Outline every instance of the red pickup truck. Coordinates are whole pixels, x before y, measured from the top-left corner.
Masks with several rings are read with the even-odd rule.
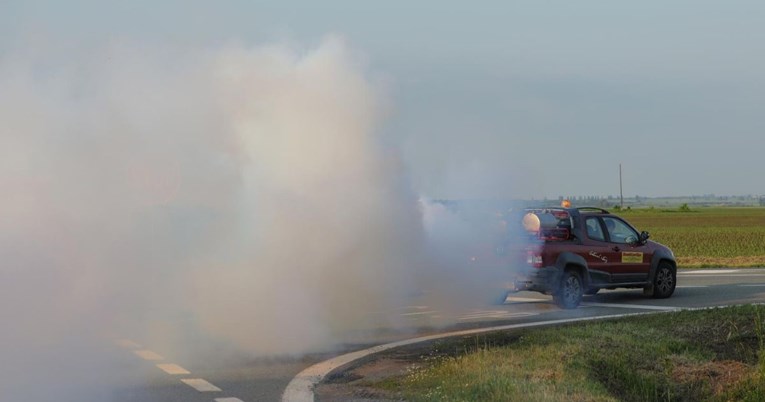
[[[526,209],[522,224],[532,240],[526,248],[526,262],[516,261],[515,277],[512,283],[514,291],[529,290],[552,295],[554,300],[560,307],[568,309],[576,308],[580,303],[584,294],[594,295],[601,289],[630,288],[643,288],[645,295],[657,298],[666,298],[672,295],[676,286],[676,262],[672,251],[664,245],[648,240],[648,232],[639,232],[624,219],[599,208],[586,207],[582,208],[552,208]]]

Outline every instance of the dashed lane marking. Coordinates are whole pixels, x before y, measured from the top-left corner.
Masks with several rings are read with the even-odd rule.
[[[652,310],[669,311],[677,310],[681,309],[677,307],[663,306],[648,305],[626,304],[600,303],[583,302],[580,304],[584,306],[597,307],[609,307],[616,308],[639,309]]]
[[[186,384],[190,386],[200,392],[219,392],[222,390],[209,382],[203,379],[199,378],[193,379],[182,379],[181,381]]]
[[[190,372],[182,367],[176,364],[157,364],[157,367],[164,371],[168,374],[173,375],[186,375],[190,374]]]
[[[199,378],[185,378],[180,381],[200,392],[221,392],[222,389],[203,379]],[[169,363],[165,364],[157,364],[155,365],[169,375],[189,375],[191,372],[176,364]],[[133,353],[145,360],[153,361],[164,360],[164,357],[153,351],[146,349],[140,350],[133,350]],[[114,342],[119,346],[129,349],[140,349],[141,346],[137,343],[128,339],[119,339]],[[241,399],[233,397],[214,398],[214,402],[243,402]]]
[[[706,288],[710,286],[704,285],[677,285],[676,288]]]
[[[134,351],[134,353],[145,360],[154,361],[164,360],[164,357],[155,352],[145,349],[143,350],[138,350]]]
[[[141,345],[131,340],[127,339],[119,339],[114,342],[119,346],[126,349],[140,349]]]

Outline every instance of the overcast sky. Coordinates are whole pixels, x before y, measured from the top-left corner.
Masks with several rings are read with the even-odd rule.
[[[763,159],[765,136],[765,3],[758,1],[658,1],[624,2],[590,1],[462,2],[428,1],[135,1],[129,2],[0,0],[0,55],[52,40],[80,51],[118,39],[181,47],[212,47],[236,41],[250,46],[283,41],[312,47],[328,34],[340,34],[366,61],[370,76],[385,82],[392,110],[380,129],[389,144],[401,150],[415,188],[424,195],[437,198],[534,197],[619,194],[618,165],[623,163],[626,197],[703,194],[765,194]]]

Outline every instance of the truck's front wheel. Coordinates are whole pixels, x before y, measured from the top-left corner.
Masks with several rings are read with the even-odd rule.
[[[676,273],[672,265],[664,261],[662,261],[658,266],[655,275],[653,286],[653,298],[669,298],[673,293],[676,286]]]
[[[577,271],[571,270],[566,270],[562,277],[560,286],[557,292],[553,294],[553,301],[560,307],[566,309],[574,309],[579,305],[582,299],[584,289],[581,277]]]

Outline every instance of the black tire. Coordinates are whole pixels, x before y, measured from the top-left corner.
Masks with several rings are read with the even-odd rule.
[[[659,263],[654,276],[652,298],[669,298],[673,293],[676,286],[676,270],[671,264],[665,261]]]
[[[573,309],[579,306],[583,296],[584,288],[580,274],[576,271],[572,270],[568,270],[563,273],[558,291],[553,296],[554,302],[560,307],[566,309]]]
[[[590,296],[595,295],[599,292],[600,288],[589,288],[585,293],[585,294]]]

